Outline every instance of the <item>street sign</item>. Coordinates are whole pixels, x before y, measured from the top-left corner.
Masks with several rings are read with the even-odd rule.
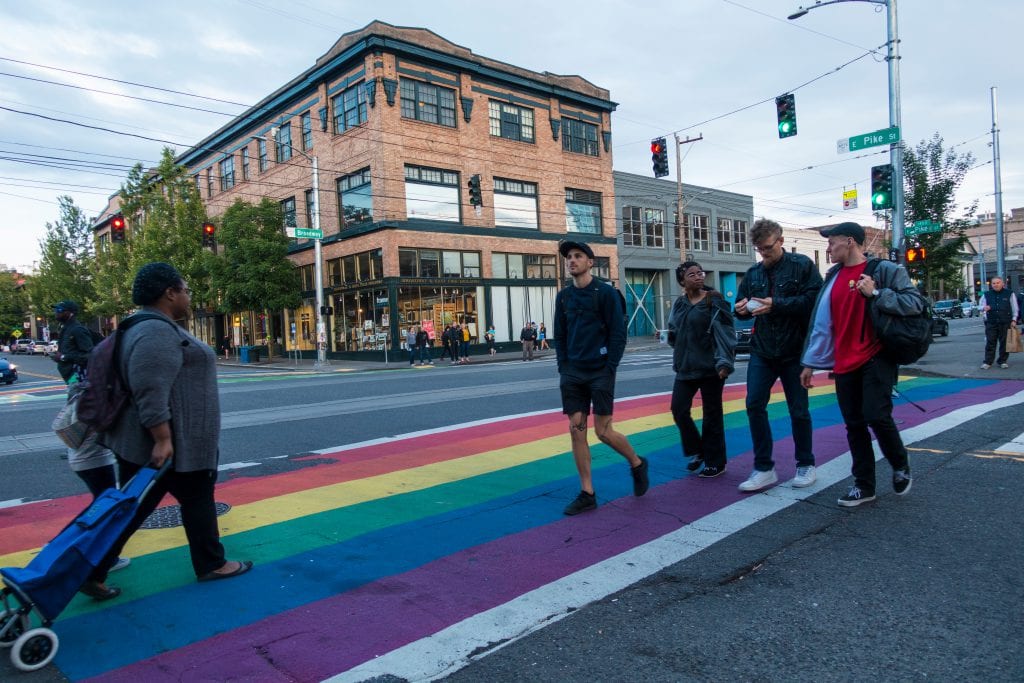
[[[858,205],[857,198],[857,189],[843,191],[843,209],[845,210],[856,209]]]
[[[322,230],[292,227],[286,227],[286,232],[287,236],[294,238],[319,239],[323,239],[323,234]]]
[[[858,135],[847,138],[841,139],[837,141],[837,152],[841,154],[876,146],[892,144],[899,142],[900,138],[899,128],[895,126],[888,128],[865,134]]]
[[[915,221],[912,225],[905,227],[905,236],[914,236],[927,233],[938,233],[942,231],[942,227],[940,223],[928,220]]]

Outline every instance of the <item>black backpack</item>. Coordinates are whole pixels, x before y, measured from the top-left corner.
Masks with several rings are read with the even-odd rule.
[[[926,354],[932,342],[932,321],[929,308],[926,304],[921,313],[908,316],[895,315],[883,311],[873,304],[873,298],[869,298],[865,313],[870,319],[877,337],[882,345],[882,354],[885,358],[898,365],[905,365],[915,363]],[[873,276],[881,259],[874,258],[868,260],[863,275]]]
[[[121,340],[124,332],[135,324],[147,320],[162,320],[173,326],[177,325],[163,316],[150,313],[138,313],[127,318],[109,335],[93,348],[89,356],[85,380],[78,399],[77,414],[79,420],[99,432],[107,431],[114,426],[130,397],[130,388],[121,376],[118,359]]]

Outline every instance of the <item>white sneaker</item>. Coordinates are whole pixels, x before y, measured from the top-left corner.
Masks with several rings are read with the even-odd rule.
[[[119,557],[115,564],[107,572],[112,572],[120,570],[125,568],[130,565],[132,559],[123,557]]]
[[[805,466],[797,467],[796,476],[792,479],[790,483],[793,488],[802,488],[811,486],[816,480],[816,468],[813,466]]]
[[[991,365],[987,363],[983,363],[980,367],[980,369],[986,370],[990,368],[992,366]]]
[[[744,492],[755,492],[776,483],[778,479],[776,472],[774,469],[767,471],[761,471],[755,470],[750,474],[749,478],[738,486],[739,491]]]
[[[1009,367],[1008,363],[1001,363],[999,368],[1006,369]]]

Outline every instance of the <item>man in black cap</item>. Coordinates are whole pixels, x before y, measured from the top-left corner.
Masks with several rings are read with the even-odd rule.
[[[573,455],[581,481],[581,492],[564,510],[565,515],[574,515],[597,507],[591,469],[591,455],[587,437],[588,416],[593,405],[595,431],[599,439],[625,458],[630,463],[634,496],[643,496],[649,486],[647,460],[637,455],[626,437],[612,428],[615,374],[625,349],[626,329],[620,296],[611,286],[594,278],[590,272],[594,262],[594,253],[588,244],[567,240],[560,243],[559,249],[574,283],[562,289],[556,297],[554,331],[563,413],[568,415]]]
[[[52,357],[57,363],[58,372],[67,383],[77,371],[85,368],[89,354],[94,345],[91,333],[76,317],[79,310],[77,303],[69,299],[58,303],[53,306],[56,318],[61,324],[61,328],[58,341],[58,350]]]
[[[828,272],[815,304],[802,359],[801,383],[810,389],[815,368],[834,372],[837,401],[846,426],[852,461],[853,487],[837,501],[840,506],[851,507],[875,500],[875,458],[869,426],[893,471],[892,485],[897,495],[905,495],[910,489],[912,481],[907,452],[892,416],[892,390],[897,380],[897,366],[885,355],[868,316],[867,303],[893,315],[910,316],[922,313],[926,304],[904,268],[887,260],[874,260],[872,274],[864,274],[869,263],[863,252],[864,229],[856,223],[846,222],[821,231],[828,240],[827,254],[835,265]]]

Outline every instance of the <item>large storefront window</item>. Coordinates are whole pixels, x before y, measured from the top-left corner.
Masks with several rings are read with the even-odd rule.
[[[335,349],[339,351],[374,351],[393,350],[393,345],[390,336],[391,313],[387,288],[375,287],[337,294],[332,297],[334,310],[334,330]]]
[[[445,328],[454,321],[470,329],[471,343],[482,343],[486,322],[480,319],[484,297],[484,290],[482,286],[469,285],[459,286],[436,285],[410,286],[403,285],[398,290],[398,318],[399,334],[403,337],[410,327],[418,326],[425,330],[434,345],[440,346],[440,336]]]

